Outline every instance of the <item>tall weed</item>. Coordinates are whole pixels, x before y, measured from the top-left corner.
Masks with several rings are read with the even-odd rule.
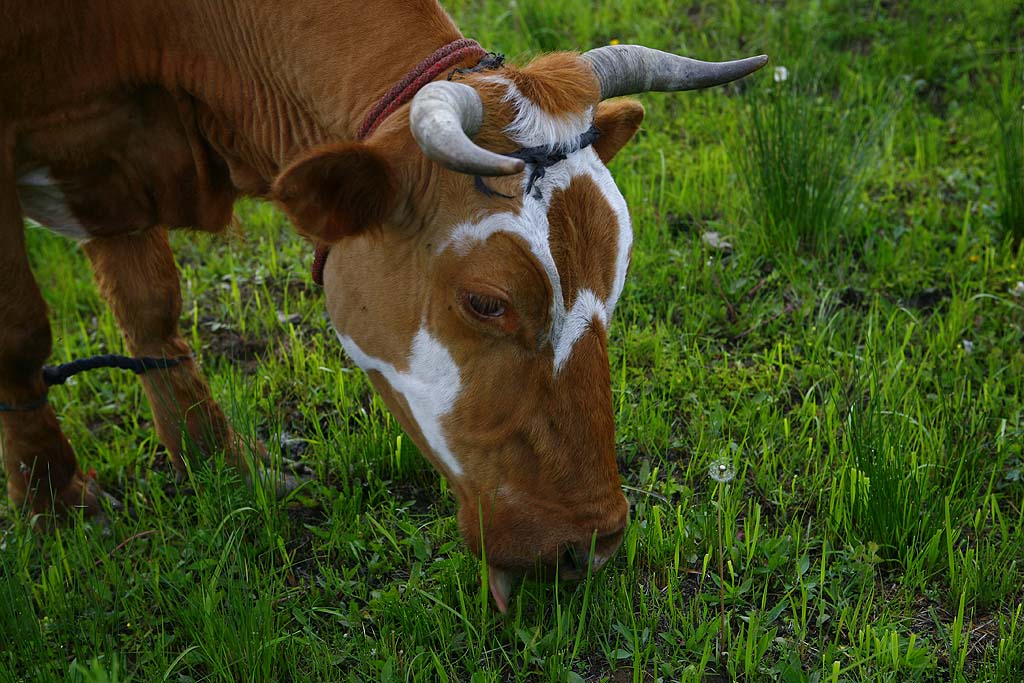
[[[1012,237],[1015,246],[1019,246],[1024,239],[1024,59],[1014,63],[1007,59],[1003,65],[1000,87],[997,91],[995,111],[997,124],[996,157],[1000,209],[999,220],[1005,236]]]
[[[817,94],[812,87],[802,85],[779,66],[771,87],[753,91],[735,155],[748,191],[750,213],[758,227],[757,237],[763,251],[822,255],[832,251],[852,224],[853,210],[867,175],[876,159],[877,139],[892,116],[871,111],[861,103],[847,105],[839,99]]]
[[[831,494],[830,509],[833,519],[850,541],[877,544],[881,559],[907,569],[912,562],[926,571],[937,566],[942,556],[946,497],[940,484],[936,464],[925,461],[924,454],[931,450],[923,429],[912,417],[881,409],[870,403],[864,407],[852,407],[845,427],[843,446],[850,456]]]

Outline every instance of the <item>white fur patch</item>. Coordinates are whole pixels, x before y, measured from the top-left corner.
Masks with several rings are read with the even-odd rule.
[[[412,416],[429,446],[448,470],[450,475],[456,477],[462,475],[462,468],[449,447],[441,420],[453,409],[461,390],[460,372],[451,354],[443,344],[431,335],[425,327],[421,327],[414,338],[410,352],[407,371],[398,371],[394,365],[366,354],[351,337],[337,333],[342,345],[352,360],[366,372],[377,371],[385,378],[393,389],[405,398]]]
[[[16,190],[23,213],[30,220],[40,226],[74,240],[87,240],[91,235],[73,215],[65,197],[58,184],[49,171],[41,168],[25,172],[16,179]]]
[[[547,275],[552,286],[553,298],[551,309],[552,324],[561,327],[564,307],[558,304],[563,301],[561,281],[549,244],[549,226],[546,207],[539,201],[525,201],[520,214],[506,213],[493,214],[479,222],[460,224],[452,231],[447,240],[440,245],[438,254],[450,246],[465,254],[474,243],[484,241],[497,232],[506,232],[516,235],[525,241]]]
[[[595,294],[589,289],[582,289],[578,293],[571,310],[567,312],[564,324],[561,333],[554,346],[554,363],[557,370],[563,367],[576,343],[590,328],[596,318],[604,327],[608,326],[607,304],[599,300]]]
[[[567,361],[576,343],[596,320],[607,327],[624,286],[632,241],[632,228],[626,202],[592,146],[570,154],[566,159],[546,169],[544,177],[539,179],[530,193],[526,192],[530,174],[528,167],[523,183],[523,206],[519,214],[508,213],[492,214],[479,221],[461,224],[454,228],[446,241],[439,246],[439,253],[450,247],[465,254],[474,243],[485,240],[500,230],[516,235],[525,241],[549,277],[552,289],[550,342],[554,351],[554,373],[558,373]],[[615,263],[607,265],[614,269],[613,285],[608,300],[600,301],[590,289],[581,289],[569,309],[565,306],[560,276],[551,253],[549,212],[553,194],[559,190],[566,190],[575,177],[587,177],[592,180],[614,212],[619,226],[618,245]]]
[[[500,76],[488,76],[485,80],[506,86],[505,101],[512,104],[516,112],[515,120],[503,131],[509,138],[523,147],[548,147],[551,151],[570,148],[576,144],[581,136],[589,130],[593,117],[593,107],[588,107],[585,111],[555,116],[544,111],[534,102],[522,94],[516,85],[508,79]]]

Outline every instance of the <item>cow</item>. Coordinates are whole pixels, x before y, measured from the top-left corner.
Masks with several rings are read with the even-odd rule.
[[[344,351],[369,377],[395,417],[456,493],[460,532],[472,552],[485,555],[496,605],[505,610],[511,577],[530,569],[572,577],[602,568],[622,541],[628,511],[616,462],[606,334],[631,261],[632,237],[629,209],[605,166],[639,129],[645,110],[624,95],[703,88],[735,80],[763,66],[766,56],[712,64],[626,44],[541,56],[521,68],[509,65],[465,38],[436,1],[270,0],[0,0],[0,419],[7,491],[13,505],[37,513],[100,512],[103,492],[82,470],[49,402],[42,370],[52,350],[47,310],[25,254],[25,217],[79,242],[133,356],[185,359],[141,374],[158,438],[181,470],[187,453],[220,454],[251,478],[265,450],[228,424],[178,329],[181,306],[179,278],[166,231],[176,227],[215,232],[229,225],[238,196],[262,197],[278,203],[302,235],[319,245],[317,267],[330,320]]]

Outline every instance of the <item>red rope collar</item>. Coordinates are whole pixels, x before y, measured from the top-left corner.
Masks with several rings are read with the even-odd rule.
[[[361,141],[370,136],[385,119],[400,107],[407,103],[426,85],[434,80],[440,75],[468,58],[475,57],[483,58],[487,53],[475,40],[463,38],[446,44],[424,59],[381,97],[365,117],[357,133],[357,140]],[[323,272],[330,245],[320,243],[316,249],[312,269],[313,281],[318,285],[323,286]]]

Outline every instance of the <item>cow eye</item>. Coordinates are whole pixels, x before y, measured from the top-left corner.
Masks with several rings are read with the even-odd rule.
[[[498,318],[505,314],[506,310],[506,303],[499,298],[470,292],[466,292],[464,296],[465,303],[472,313],[480,317],[487,318]]]

